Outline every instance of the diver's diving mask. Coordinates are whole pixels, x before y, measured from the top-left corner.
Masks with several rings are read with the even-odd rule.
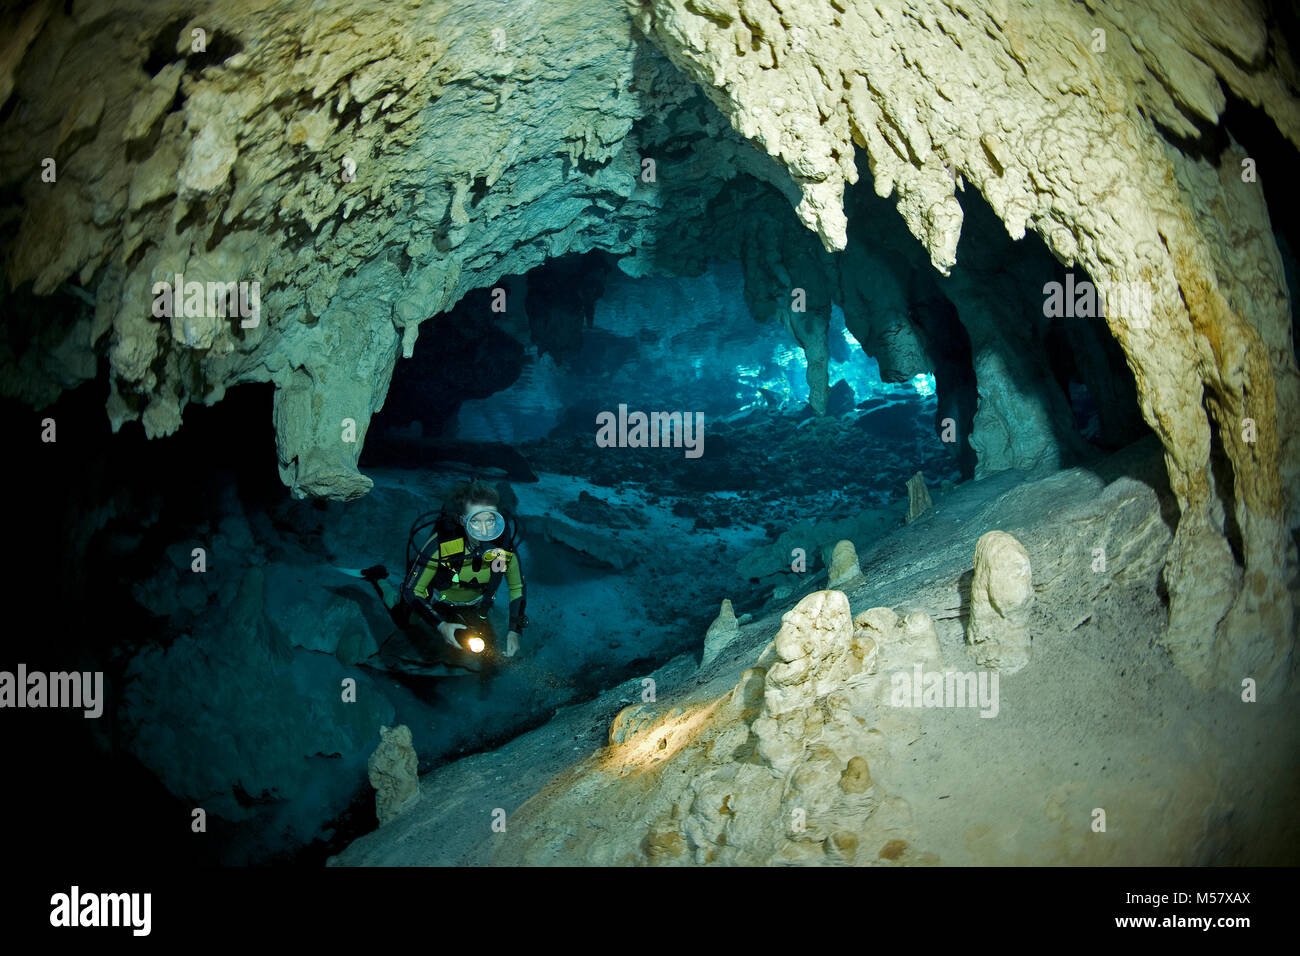
[[[494,540],[504,533],[506,525],[504,517],[494,509],[482,509],[469,514],[464,520],[464,525],[469,536],[478,542],[486,542]]]

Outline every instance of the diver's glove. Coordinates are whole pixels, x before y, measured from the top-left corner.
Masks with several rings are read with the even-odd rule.
[[[459,623],[445,622],[438,624],[437,630],[447,643],[459,650],[464,650],[455,637],[457,630],[462,629],[467,629],[467,625]]]
[[[514,630],[508,632],[504,654],[507,657],[512,657],[518,652],[520,644],[520,635]]]
[[[385,578],[389,575],[385,566],[381,565],[377,565],[364,569],[360,573],[361,579],[369,581],[376,582]]]

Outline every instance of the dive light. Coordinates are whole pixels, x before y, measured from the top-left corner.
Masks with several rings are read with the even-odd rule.
[[[466,648],[471,652],[475,654],[481,653],[485,647],[485,642],[481,637],[476,634],[468,637],[465,643]]]

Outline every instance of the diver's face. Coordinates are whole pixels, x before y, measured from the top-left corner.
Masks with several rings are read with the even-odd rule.
[[[486,540],[493,537],[492,532],[496,522],[496,512],[492,505],[484,503],[471,503],[462,517],[462,523],[473,536],[479,540]]]

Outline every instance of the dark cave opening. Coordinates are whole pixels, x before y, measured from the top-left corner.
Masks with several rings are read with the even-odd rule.
[[[171,18],[159,28],[149,46],[149,53],[142,67],[151,77],[155,77],[169,64],[183,58],[186,63],[186,72],[194,74],[210,66],[217,66],[243,50],[243,44],[238,38],[220,30],[204,31],[202,50],[192,49],[198,38],[189,34],[183,37],[185,46],[190,47],[189,51],[183,54],[177,51],[178,43],[182,38],[182,30],[194,19],[187,14]]]
[[[956,308],[938,287],[914,286],[910,309],[912,318],[922,332],[934,361],[937,396],[935,427],[942,441],[948,428],[958,436],[970,436],[977,403],[977,389],[972,357],[970,336],[961,322]],[[968,441],[946,442],[949,448],[956,446],[955,459],[963,480],[974,477],[975,452]]]
[[[176,50],[178,39],[181,31],[191,19],[189,15],[180,15],[170,19],[159,28],[149,46],[149,53],[142,67],[150,77],[155,77],[170,63],[175,61],[179,56]]]
[[[1245,568],[1245,556],[1242,532],[1238,518],[1233,465],[1226,452],[1220,424],[1212,410],[1213,398],[1207,393],[1203,398],[1202,404],[1205,409],[1210,432],[1210,451],[1209,470],[1213,480],[1212,485],[1221,513],[1222,529],[1238,568]]]
[[[108,380],[101,376],[67,392],[37,412],[6,398],[0,401],[8,420],[28,423],[23,435],[33,446],[23,473],[5,470],[6,500],[22,504],[11,513],[11,532],[22,545],[22,558],[7,563],[9,586],[35,603],[37,625],[12,630],[7,639],[11,658],[36,671],[102,671],[105,702],[101,719],[86,720],[80,712],[58,713],[60,749],[48,748],[50,714],[23,710],[10,715],[10,757],[43,783],[43,805],[67,826],[39,831],[18,830],[12,836],[20,854],[25,840],[39,841],[39,853],[75,853],[85,840],[77,820],[113,821],[97,831],[103,859],[130,859],[149,866],[217,865],[230,833],[211,815],[206,834],[191,831],[192,803],[167,792],[156,771],[133,754],[120,708],[130,660],[145,647],[167,648],[176,637],[175,622],[150,613],[133,598],[132,588],[154,572],[154,563],[178,535],[220,517],[223,491],[235,487],[251,507],[264,507],[286,495],[267,453],[275,447],[269,419],[270,386],[236,388],[216,407],[191,406],[178,435],[148,441],[137,423],[113,436],[103,409]],[[50,420],[54,422],[54,442],[39,438]],[[214,463],[213,449],[227,452]]]
[[[946,445],[965,479],[1010,467],[1027,469],[1068,467],[1128,445],[1149,433],[1137,404],[1136,385],[1121,348],[1106,324],[1106,302],[1128,305],[1127,299],[1108,295],[1081,267],[1061,264],[1034,231],[1016,241],[977,190],[967,187],[956,192],[964,214],[956,264],[947,278],[938,273],[888,201],[877,197],[867,176],[846,192],[850,244],[842,256],[841,287],[868,346],[905,359],[920,349],[932,366],[939,398],[936,433],[947,420],[956,428],[958,442]],[[863,282],[856,273],[874,270],[879,278]],[[858,223],[868,224],[869,233],[858,239]],[[883,270],[896,277],[886,282]]]

